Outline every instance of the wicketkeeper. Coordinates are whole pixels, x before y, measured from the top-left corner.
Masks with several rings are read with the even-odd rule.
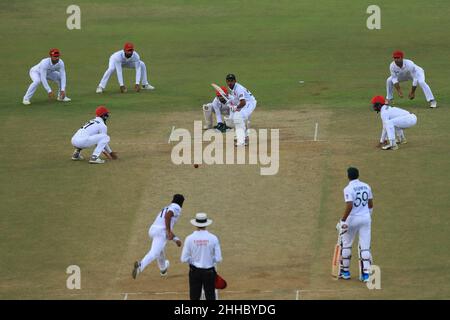
[[[230,112],[230,108],[225,99],[218,90],[216,92],[216,96],[211,103],[205,104],[202,107],[205,120],[205,124],[203,127],[205,130],[214,128],[224,133],[228,128],[230,130],[231,120],[229,120]],[[226,95],[229,100],[233,98],[228,94],[227,87],[223,86],[221,88]],[[213,127],[213,110],[216,117],[217,125]]]

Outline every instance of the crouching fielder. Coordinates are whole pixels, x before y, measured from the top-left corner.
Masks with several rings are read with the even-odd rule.
[[[203,111],[205,120],[205,124],[203,127],[205,130],[214,128],[222,132],[224,132],[228,129],[230,124],[231,126],[231,121],[227,118],[230,114],[230,110],[229,106],[224,98],[219,91],[216,91],[216,96],[212,102],[202,106]],[[228,93],[227,87],[223,86],[221,88],[227,96],[228,100],[233,99]],[[213,127],[213,110],[216,117],[217,125]]]
[[[407,142],[403,129],[409,128],[417,124],[417,119],[416,115],[398,107],[393,107],[387,104],[383,96],[374,96],[371,101],[375,112],[380,112],[383,126],[379,147],[381,145],[383,150],[397,150],[398,146],[396,136],[397,134],[399,144],[406,144]],[[387,137],[388,143],[389,144],[383,145],[386,140]]]
[[[40,63],[32,67],[29,72],[30,78],[33,80],[23,98],[23,105],[31,105],[30,101],[34,94],[37,88],[41,82],[47,93],[49,98],[53,98],[54,94],[47,81],[50,80],[56,82],[58,87],[57,101],[68,102],[72,100],[67,97],[65,92],[66,88],[66,75],[64,62],[60,58],[60,51],[55,48],[49,51],[49,58],[45,58],[40,61]]]
[[[135,261],[132,273],[133,279],[136,279],[137,275],[144,271],[144,270],[152,261],[157,260],[161,276],[166,276],[169,265],[169,260],[166,260],[165,252],[165,248],[167,241],[173,240],[179,248],[182,244],[180,239],[174,235],[173,228],[175,224],[181,216],[182,208],[184,201],[184,196],[180,194],[175,194],[173,197],[172,202],[161,210],[156,217],[148,232],[149,236],[152,240],[151,248],[141,261]]]
[[[244,87],[240,84],[236,82],[236,78],[234,74],[228,74],[226,77],[226,81],[228,86],[231,91],[231,95],[235,98],[233,99],[240,102],[236,105],[230,104],[230,118],[235,128],[236,135],[237,141],[236,146],[245,146],[245,141],[248,134],[247,129],[247,124],[250,120],[251,115],[256,107],[257,102],[255,98],[249,90]]]
[[[110,56],[108,69],[105,72],[96,90],[96,93],[103,93],[110,77],[116,71],[121,93],[124,93],[128,91],[124,84],[122,72],[123,68],[130,68],[136,70],[135,87],[135,91],[139,92],[142,84],[142,89],[149,90],[156,89],[150,85],[147,79],[147,71],[145,63],[141,61],[138,53],[134,49],[134,45],[131,43],[125,43],[124,49],[116,52]]]
[[[106,162],[99,157],[102,152],[108,159],[117,159],[117,154],[110,149],[109,144],[110,138],[107,134],[107,129],[106,122],[109,117],[109,110],[103,106],[99,106],[96,110],[96,118],[89,121],[78,130],[73,136],[71,141],[73,146],[76,148],[71,159],[75,161],[84,159],[81,154],[81,150],[89,147],[96,146],[92,155],[89,161],[92,164],[101,164]]]
[[[349,182],[348,186],[344,188],[344,197],[346,204],[345,212],[342,218],[338,223],[337,227],[341,235],[342,242],[341,265],[340,277],[347,280],[351,278],[350,271],[350,265],[352,245],[355,237],[358,232],[359,236],[360,281],[368,282],[372,258],[370,250],[371,236],[371,215],[373,208],[373,198],[371,189],[369,185],[359,180],[359,172],[357,168],[350,167],[347,171]]]

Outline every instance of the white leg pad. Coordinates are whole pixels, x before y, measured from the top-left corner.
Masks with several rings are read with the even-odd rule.
[[[245,144],[245,140],[246,130],[245,122],[240,112],[235,112],[233,115],[233,120],[235,128],[236,136],[238,145],[243,145]]]

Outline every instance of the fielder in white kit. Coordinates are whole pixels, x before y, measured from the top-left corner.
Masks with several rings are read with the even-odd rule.
[[[147,71],[145,63],[140,58],[139,54],[134,50],[134,46],[132,43],[126,42],[123,50],[118,51],[111,55],[108,68],[104,74],[96,90],[96,93],[102,93],[106,87],[109,79],[114,72],[116,71],[118,82],[119,82],[120,90],[123,93],[127,92],[127,89],[124,85],[122,69],[127,68],[136,69],[135,87],[135,91],[139,92],[141,88],[140,84],[142,84],[142,89],[149,90],[154,90],[155,88],[151,85],[149,83],[147,79]]]
[[[47,92],[49,98],[53,98],[54,94],[47,80],[55,81],[58,85],[57,101],[68,102],[72,100],[67,97],[65,92],[66,88],[66,79],[65,66],[63,60],[60,59],[60,51],[55,48],[49,51],[50,57],[42,59],[39,64],[32,67],[29,72],[30,77],[32,81],[23,99],[23,105],[31,105],[30,101],[37,88],[41,83]]]
[[[231,127],[226,126],[231,124],[229,118],[230,112],[230,108],[225,99],[220,93],[219,91],[216,91],[216,96],[211,103],[205,104],[202,107],[204,115],[205,120],[205,124],[203,127],[205,130],[214,128],[222,132],[224,132]],[[228,94],[228,90],[226,86],[221,86],[221,88],[226,95],[228,100],[232,99],[231,95]],[[213,110],[216,117],[217,125],[213,127]]]
[[[167,276],[167,270],[170,264],[169,260],[166,260],[165,251],[165,247],[168,240],[174,241],[179,248],[182,244],[181,240],[173,234],[173,228],[175,224],[181,216],[182,208],[184,201],[184,196],[180,194],[175,194],[171,203],[160,211],[148,231],[149,236],[152,240],[151,248],[141,261],[136,261],[133,268],[132,277],[136,280],[137,275],[144,271],[144,270],[152,261],[156,259],[159,267],[161,276]]]
[[[429,86],[425,81],[425,76],[424,69],[415,64],[413,61],[407,59],[403,59],[404,55],[403,51],[395,51],[393,54],[394,61],[390,64],[390,71],[391,75],[387,79],[386,83],[387,97],[388,103],[393,100],[393,88],[395,88],[400,98],[403,98],[403,94],[401,89],[399,83],[405,81],[412,80],[412,87],[408,96],[410,99],[414,99],[417,86],[418,84],[422,89],[430,108],[437,108],[437,103]]]
[[[399,144],[406,144],[407,142],[403,129],[409,128],[417,124],[417,117],[416,115],[398,107],[393,107],[387,104],[383,96],[374,96],[371,101],[374,111],[379,112],[381,116],[383,127],[379,145],[384,150],[397,150],[398,146],[396,137],[397,135]],[[386,139],[389,142],[384,146]]]
[[[117,160],[117,154],[111,150],[110,145],[109,147],[110,138],[107,132],[106,122],[109,117],[109,110],[103,106],[96,107],[96,117],[85,124],[74,134],[71,141],[72,145],[76,148],[72,156],[72,160],[77,161],[84,159],[81,154],[81,150],[87,148],[94,146],[96,146],[89,161],[92,164],[101,164],[106,162],[100,158],[100,154],[102,153],[110,159]]]
[[[369,280],[370,267],[372,263],[372,258],[370,249],[371,241],[371,216],[373,208],[373,197],[371,189],[369,185],[359,180],[359,172],[357,168],[351,167],[347,169],[347,175],[350,182],[344,189],[344,199],[346,203],[345,211],[343,216],[336,226],[341,235],[342,245],[340,278],[347,280],[351,278],[350,271],[350,267],[352,244],[357,233],[359,236],[360,280],[366,282]]]
[[[234,74],[228,74],[226,77],[226,81],[228,86],[235,101],[240,101],[236,106],[232,103],[229,105],[230,109],[230,119],[234,125],[237,141],[235,146],[246,146],[246,135],[248,137],[247,124],[250,120],[251,115],[256,107],[257,102],[255,98],[249,90],[244,87],[240,84],[236,82],[236,78]]]

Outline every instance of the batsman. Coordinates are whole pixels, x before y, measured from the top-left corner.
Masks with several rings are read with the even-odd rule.
[[[372,258],[370,249],[371,237],[371,216],[373,208],[373,197],[371,187],[367,184],[359,180],[359,172],[357,168],[351,167],[347,169],[347,175],[350,182],[344,189],[344,197],[346,204],[344,215],[338,223],[336,227],[341,235],[342,243],[342,247],[340,271],[339,277],[346,280],[351,279],[350,270],[350,266],[352,245],[356,234],[359,234],[359,262],[360,280],[364,282],[368,282],[370,269],[372,262]]]

